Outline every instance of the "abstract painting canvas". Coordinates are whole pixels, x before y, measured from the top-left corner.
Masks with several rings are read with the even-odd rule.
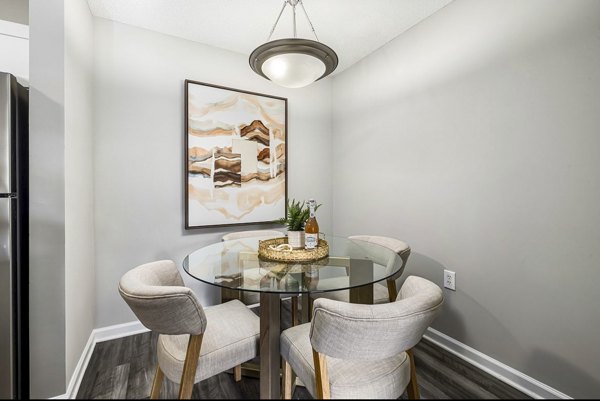
[[[263,223],[273,222],[285,216],[287,201],[287,99],[187,80],[185,84],[186,192],[185,228]]]

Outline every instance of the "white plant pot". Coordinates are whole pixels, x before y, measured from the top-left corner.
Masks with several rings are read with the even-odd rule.
[[[294,248],[295,249],[300,249],[305,247],[305,232],[303,231],[288,231],[287,235],[288,239],[288,244]]]

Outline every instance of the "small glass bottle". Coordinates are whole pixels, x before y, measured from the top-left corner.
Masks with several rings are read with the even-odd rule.
[[[316,203],[314,199],[310,199],[308,203],[309,205],[310,214],[308,219],[305,224],[305,249],[316,249],[318,245],[319,239],[319,226],[317,220],[315,216]]]

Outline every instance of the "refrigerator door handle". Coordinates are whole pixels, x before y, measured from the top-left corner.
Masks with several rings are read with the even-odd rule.
[[[14,191],[13,184],[13,167],[14,135],[13,131],[14,127],[13,116],[14,110],[11,109],[11,103],[13,98],[13,94],[11,88],[11,75],[6,73],[0,73],[0,193],[9,193]]]

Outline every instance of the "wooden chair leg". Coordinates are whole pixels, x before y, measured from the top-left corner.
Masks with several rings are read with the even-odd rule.
[[[302,323],[306,323],[310,321],[310,300],[312,297],[308,294],[303,294],[300,299],[301,301],[302,308],[301,317],[301,321]]]
[[[151,391],[150,399],[158,399],[160,395],[162,385],[164,377],[164,374],[160,367],[160,366],[157,365],[157,367]]]
[[[297,326],[299,322],[298,319],[298,312],[299,314],[298,307],[298,296],[292,296],[291,299],[291,314],[292,326]]]
[[[186,356],[184,363],[183,371],[180,386],[179,395],[179,399],[191,399],[194,382],[202,341],[203,334],[198,335],[191,335],[189,339]]]
[[[308,294],[306,296],[307,300],[304,304],[303,302],[303,309],[305,305],[306,307],[306,315],[304,315],[304,311],[303,314],[303,318],[304,320],[304,316],[306,316],[306,320],[301,323],[306,323],[311,321],[313,312],[314,299]]]
[[[301,297],[302,312],[300,317],[301,323],[307,323],[311,321],[313,308],[314,300],[310,295],[311,294],[303,294]]]
[[[397,293],[396,282],[394,279],[389,279],[391,280],[387,280],[387,284],[389,299],[390,302],[395,302],[397,297]]]
[[[233,370],[235,383],[241,381],[242,377],[242,366],[240,365],[236,365]]]
[[[295,381],[295,375],[288,362],[284,360],[283,366],[282,379],[282,386],[283,392],[282,399],[292,399],[293,391],[293,385]]]
[[[327,370],[325,355],[318,352],[313,349],[313,356],[315,371],[316,386],[317,396],[318,399],[331,399],[330,387]]]
[[[411,349],[406,351],[410,361],[410,379],[407,390],[409,399],[420,399],[420,395],[417,380],[416,370],[413,349]]]

